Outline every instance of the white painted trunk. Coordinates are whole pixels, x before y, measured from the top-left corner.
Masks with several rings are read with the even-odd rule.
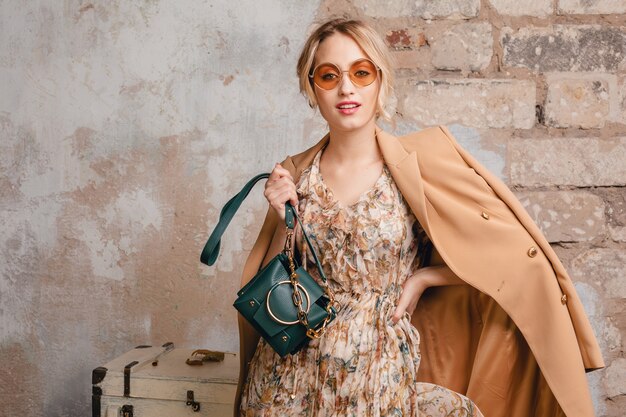
[[[224,362],[205,362],[200,366],[191,366],[186,364],[186,360],[192,353],[194,349],[174,349],[172,344],[169,347],[158,347],[136,348],[120,356],[94,371],[93,417],[124,417],[123,406],[129,411],[132,405],[132,417],[207,416],[216,417],[231,416],[237,384],[239,362],[235,353],[225,353]],[[127,395],[125,396],[125,381],[124,368],[134,362],[138,362],[131,367]],[[199,404],[199,409],[194,411],[192,405],[187,405],[188,391],[193,391],[193,401]]]

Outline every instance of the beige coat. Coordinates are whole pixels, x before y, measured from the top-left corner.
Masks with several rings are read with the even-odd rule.
[[[445,264],[469,285],[431,288],[422,296],[411,320],[420,332],[422,358],[418,378],[444,386],[470,396],[487,417],[506,416],[594,416],[593,408],[585,372],[604,367],[598,343],[568,274],[540,230],[508,187],[464,150],[445,126],[436,126],[398,138],[376,128],[378,145],[396,184],[435,247],[430,264]],[[270,207],[257,239],[245,263],[242,275],[242,285],[254,276],[267,252],[278,220],[277,213]],[[239,316],[240,343],[242,363],[235,412],[239,404],[240,392],[247,373],[247,366],[258,341],[258,334]],[[297,181],[302,171],[310,165],[316,153],[329,139],[328,134],[314,146],[299,154],[285,159],[282,164]]]

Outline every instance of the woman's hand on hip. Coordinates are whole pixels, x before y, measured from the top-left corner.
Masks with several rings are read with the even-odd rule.
[[[265,185],[264,195],[268,201],[271,207],[275,209],[281,220],[285,221],[285,204],[288,200],[297,211],[298,199],[294,180],[289,171],[277,163],[271,173]]]
[[[394,325],[401,319],[405,312],[407,312],[412,315],[421,296],[427,287],[422,273],[421,274],[419,269],[417,273],[407,279],[402,285],[403,289],[401,294],[395,311],[391,319]]]
[[[403,290],[399,299],[398,304],[392,318],[394,324],[407,312],[412,315],[423,292],[429,287],[451,285],[467,285],[467,283],[457,276],[445,263],[441,265],[436,265],[423,267],[418,269],[415,274],[408,278],[403,285]]]

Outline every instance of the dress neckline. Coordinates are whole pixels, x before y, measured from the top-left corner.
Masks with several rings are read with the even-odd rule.
[[[317,152],[312,165],[319,182],[330,200],[339,207],[343,209],[350,209],[356,207],[371,194],[378,190],[379,187],[386,175],[387,167],[383,161],[383,168],[381,173],[378,177],[374,184],[360,194],[355,202],[348,204],[344,203],[338,200],[332,190],[324,181],[320,169],[321,156],[325,146]]]

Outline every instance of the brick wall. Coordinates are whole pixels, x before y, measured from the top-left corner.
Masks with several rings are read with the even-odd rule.
[[[626,1],[539,0],[393,1],[366,0],[357,2],[327,2],[320,7],[318,20],[333,16],[357,16],[371,22],[384,36],[397,61],[395,107],[400,132],[445,123],[469,151],[510,186],[557,252],[574,281],[599,340],[607,365],[607,369],[588,374],[597,414],[601,416],[623,416],[626,405],[626,360],[624,356],[624,342],[626,334],[626,47]]]

